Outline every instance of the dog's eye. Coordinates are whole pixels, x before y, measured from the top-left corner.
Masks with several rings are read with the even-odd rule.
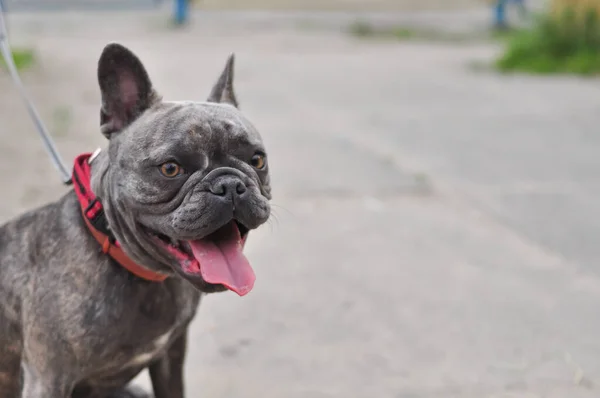
[[[250,164],[254,167],[259,170],[264,168],[266,164],[266,160],[264,155],[257,153],[251,159]]]
[[[161,173],[166,177],[171,178],[175,177],[182,173],[183,169],[177,163],[173,162],[168,162],[161,165],[160,168]]]

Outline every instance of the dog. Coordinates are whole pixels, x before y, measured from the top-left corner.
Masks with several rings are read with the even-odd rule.
[[[248,232],[264,224],[270,216],[271,189],[266,151],[257,129],[241,114],[233,87],[234,58],[232,53],[206,102],[167,102],[156,92],[140,59],[122,44],[110,43],[103,50],[98,61],[98,80],[101,94],[100,131],[109,140],[105,149],[78,157],[74,165],[73,189],[57,201],[21,215],[0,227],[0,398],[137,398],[151,396],[130,387],[130,381],[143,370],[148,368],[155,398],[184,398],[183,373],[187,331],[203,295],[229,290],[243,296],[253,288],[255,275],[242,250]]]

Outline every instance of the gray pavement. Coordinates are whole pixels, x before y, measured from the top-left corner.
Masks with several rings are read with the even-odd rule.
[[[600,387],[600,251],[599,202],[594,199],[600,191],[599,80],[502,76],[468,67],[474,61],[490,61],[499,49],[491,44],[466,45],[357,41],[335,31],[300,29],[282,24],[243,23],[238,14],[221,14],[213,19],[199,17],[193,26],[183,32],[167,29],[156,14],[116,15],[107,13],[94,16],[71,14],[16,15],[10,22],[15,42],[34,45],[41,63],[23,76],[67,159],[104,143],[97,129],[98,94],[95,81],[95,63],[104,43],[115,40],[132,47],[144,60],[157,88],[169,99],[204,98],[229,52],[237,52],[237,89],[244,111],[262,132],[268,147],[273,174],[275,218],[251,237],[247,252],[258,274],[256,290],[244,299],[225,293],[207,298],[193,327],[187,373],[188,397],[366,398],[599,397]],[[0,173],[5,189],[0,214],[5,219],[64,193],[6,76],[0,75]]]

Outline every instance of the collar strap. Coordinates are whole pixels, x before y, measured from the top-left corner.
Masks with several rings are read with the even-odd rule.
[[[76,158],[73,170],[73,174],[72,178],[75,192],[80,204],[83,218],[92,236],[97,240],[101,247],[103,253],[107,254],[123,267],[133,274],[148,281],[157,282],[161,282],[168,278],[168,275],[155,272],[134,262],[122,249],[119,243],[111,232],[101,203],[92,191],[90,187],[90,177],[91,173],[90,164],[93,155],[89,153],[84,153]]]

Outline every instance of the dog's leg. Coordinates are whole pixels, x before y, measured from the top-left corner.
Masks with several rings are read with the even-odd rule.
[[[154,398],[184,398],[183,371],[183,367],[187,343],[186,332],[176,340],[164,356],[149,366],[149,370],[154,392]],[[106,398],[152,398],[153,396],[140,389],[133,386],[129,386],[125,389],[113,393]]]
[[[23,385],[21,398],[70,398],[75,386],[76,376],[71,373],[73,369],[63,365],[76,363],[68,346],[65,342],[55,338],[54,334],[48,331],[45,325],[33,323],[24,327],[23,352],[21,367],[23,374]]]
[[[0,398],[12,398],[19,397],[21,386],[21,344],[17,341],[7,344],[2,340],[0,340]]]
[[[21,360],[23,347],[20,329],[16,323],[12,322],[0,309],[0,398],[12,398],[19,397],[22,386]],[[0,295],[0,300],[4,305],[7,301],[6,296]]]
[[[73,387],[71,383],[67,381],[62,373],[62,369],[58,368],[41,372],[37,369],[31,366],[24,366],[24,383],[22,393],[22,398],[69,398],[71,395]]]
[[[141,388],[134,386],[128,386],[128,387],[120,391],[115,392],[105,398],[153,398],[153,396],[145,391]]]
[[[165,355],[159,360],[151,365],[149,368],[150,377],[152,382],[155,398],[184,398],[184,390],[183,369],[187,345],[187,329],[173,344]]]

